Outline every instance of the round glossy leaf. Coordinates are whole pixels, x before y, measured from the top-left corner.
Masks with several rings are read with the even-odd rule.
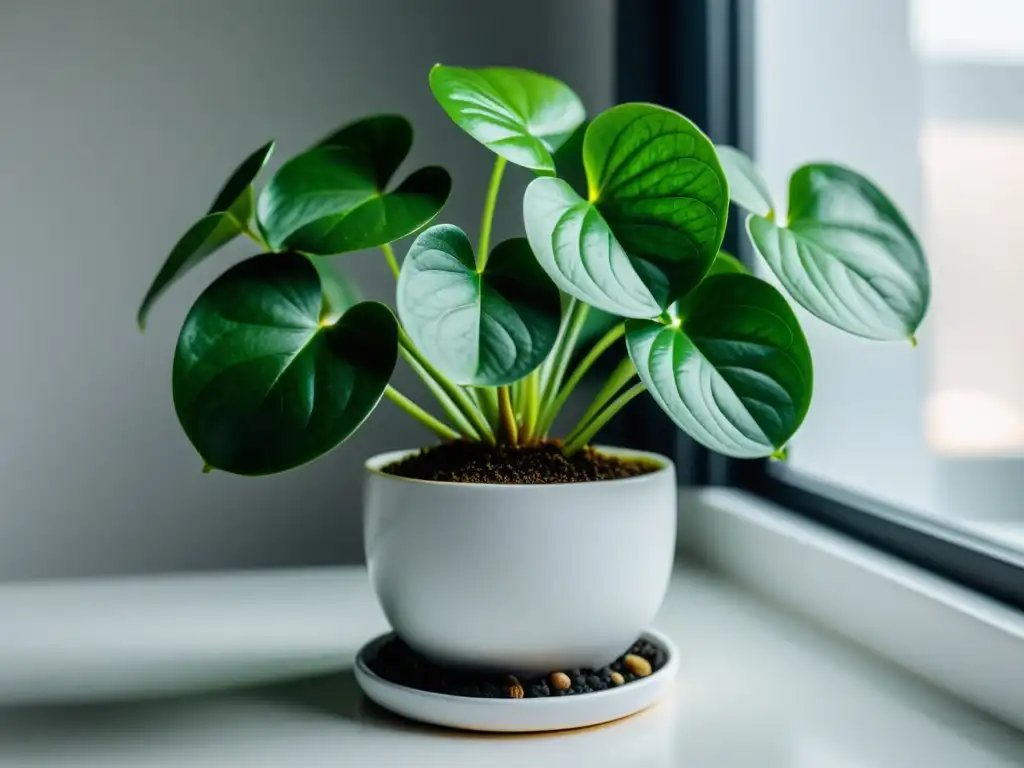
[[[196,301],[181,331],[174,361],[173,388],[177,415],[188,437],[209,466],[238,474],[259,475],[282,471],[310,461],[335,447],[357,429],[380,400],[397,360],[398,331],[396,319],[384,305],[367,301],[350,307],[334,326],[320,323],[323,298],[318,272],[305,257],[295,254],[265,254],[238,264],[213,283]]]
[[[728,186],[710,141],[694,124],[675,112],[647,104],[625,104],[602,113],[587,127],[582,154],[589,185],[589,199],[583,199],[569,184],[557,179],[536,179],[528,187],[524,201],[525,227],[539,262],[560,289],[597,308],[624,317],[647,318],[660,314],[676,299],[690,291],[709,270],[724,236],[728,205]]]
[[[530,183],[524,197],[524,220],[527,237],[540,265],[559,289],[591,306],[617,316],[647,318],[658,315],[663,308],[638,273],[635,263],[622,247],[597,208],[579,196],[566,181],[555,178],[539,178]]]
[[[689,435],[712,450],[740,459],[776,455],[801,425],[811,400],[813,372],[809,348],[796,318],[783,296],[772,286],[750,275],[724,274],[706,278],[688,298],[688,313],[672,325],[636,320],[627,321],[627,347],[642,381],[663,410]]]
[[[579,98],[568,86],[554,78],[523,69],[507,68],[470,69],[437,65],[430,72],[430,87],[441,106],[457,125],[494,152],[515,164],[544,173],[553,173],[556,168],[551,154],[562,145],[585,119],[585,110]]]
[[[404,328],[416,345],[442,372],[460,385],[495,386],[515,382],[539,366],[553,347],[560,323],[560,301],[558,292],[537,264],[525,238],[506,240],[492,250],[482,274],[477,271],[472,247],[464,232],[454,225],[437,225],[418,235],[404,260],[397,288],[397,306]]]
[[[829,164],[813,164],[800,167],[790,179],[789,222],[784,228],[762,216],[752,215],[746,222],[751,240],[789,293],[803,307],[826,322],[855,335],[882,340],[912,338],[926,311],[930,295],[929,271],[921,246],[903,216],[883,193],[869,180],[848,168]]]
[[[720,145],[716,147],[717,154],[728,180],[731,202],[752,213],[766,216],[775,209],[769,187],[754,164],[750,157],[733,147]]]
[[[137,314],[137,321],[140,329],[144,329],[147,315],[153,304],[167,288],[197,264],[242,233],[253,212],[253,196],[252,183],[271,155],[275,142],[270,142],[251,154],[233,173],[218,194],[207,214],[192,226],[178,241],[165,261],[144,297]]]
[[[410,150],[412,135],[411,127],[405,119],[395,115],[383,115],[364,119],[343,128],[327,137],[316,146],[285,163],[262,192],[257,203],[257,216],[271,246],[275,248],[290,248],[315,255],[327,255],[374,247],[405,237],[431,221],[445,204],[451,189],[451,179],[444,169],[437,167],[420,168],[389,192],[387,187],[395,171]]]

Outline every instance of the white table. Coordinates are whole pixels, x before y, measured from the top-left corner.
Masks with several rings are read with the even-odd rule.
[[[397,719],[363,700],[348,669],[359,645],[386,628],[361,568],[0,587],[0,766],[8,768],[60,766],[300,768],[364,766],[606,766],[693,766],[697,768],[988,768],[1024,765],[1024,737],[877,659],[702,572],[685,568],[678,570],[656,626],[670,633],[682,649],[682,669],[674,695],[646,712],[619,723],[572,733],[524,737],[467,735],[417,725]],[[302,681],[267,684],[267,679],[303,675]],[[222,689],[246,682],[249,688]]]

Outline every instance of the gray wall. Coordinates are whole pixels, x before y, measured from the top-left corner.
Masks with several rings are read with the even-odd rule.
[[[138,2],[134,0],[4,0],[0,7],[0,237],[3,269],[0,296],[4,364],[0,373],[0,580],[86,574],[345,562],[360,559],[360,461],[374,452],[421,443],[428,437],[388,404],[384,404],[355,438],[325,459],[285,475],[255,480],[200,472],[201,463],[177,425],[170,396],[170,364],[178,329],[190,303],[212,277],[252,249],[238,248],[187,278],[156,308],[144,338],[133,326],[137,302],[175,238],[202,211],[235,162],[271,136],[280,140],[273,166],[342,122],[376,111],[402,111],[414,120],[418,139],[409,164],[444,163],[453,173],[456,189],[443,217],[475,233],[491,155],[452,125],[433,101],[425,80],[432,63],[518,65],[545,71],[569,81],[594,113],[611,103],[612,0],[519,0],[509,3],[445,0],[190,0]],[[371,297],[390,299],[394,282],[378,255],[368,253],[340,258]],[[501,202],[496,237],[516,233],[523,173],[513,173]],[[403,371],[399,386],[416,391]]]

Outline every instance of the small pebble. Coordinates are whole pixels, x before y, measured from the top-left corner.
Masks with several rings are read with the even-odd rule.
[[[553,672],[550,677],[551,686],[556,690],[561,691],[567,690],[571,687],[572,683],[571,679],[564,672]]]
[[[518,678],[512,675],[483,675],[463,670],[440,667],[422,658],[400,640],[396,639],[381,646],[376,656],[368,662],[374,671],[386,679],[421,690],[459,696],[506,699],[546,698],[590,693],[628,684],[662,669],[667,661],[666,651],[648,640],[638,640],[625,654],[606,666],[596,669],[568,669],[543,676]]]
[[[652,672],[652,668],[650,662],[640,656],[633,654],[627,654],[624,660],[625,667],[632,673],[638,677],[644,677],[649,676]]]

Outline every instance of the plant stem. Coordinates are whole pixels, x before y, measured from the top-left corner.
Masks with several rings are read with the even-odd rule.
[[[522,381],[523,402],[522,426],[520,432],[520,440],[522,444],[531,444],[538,433],[538,426],[540,403],[540,391],[539,387],[540,377],[539,370],[534,370]]]
[[[539,424],[539,430],[542,434],[549,431],[555,419],[576,387],[593,365],[610,346],[623,336],[625,331],[624,323],[619,323],[608,331],[602,338],[598,340],[579,364],[551,404],[542,414]]]
[[[396,280],[400,273],[400,268],[390,243],[386,243],[380,246],[381,249],[384,254],[394,276]]]
[[[406,413],[414,418],[440,438],[446,440],[459,440],[461,435],[450,427],[434,417],[389,384],[385,390],[384,395]]]
[[[547,420],[547,415],[558,393],[589,310],[588,305],[573,298],[570,302],[563,317],[562,326],[549,359],[549,364],[546,379],[542,370],[540,411],[542,423]]]
[[[499,407],[500,429],[500,433],[506,442],[512,445],[518,445],[518,429],[514,411],[512,407],[510,387],[507,385],[498,387],[497,394]]]
[[[507,162],[504,157],[498,156],[495,161],[485,201],[481,224],[480,235],[476,256],[477,270],[480,274],[484,271],[489,253],[490,240],[494,211],[503,173]]]
[[[604,410],[594,417],[588,425],[574,437],[567,442],[563,450],[564,455],[571,455],[589,443],[599,430],[631,400],[646,389],[643,383],[638,382],[613,400]]]
[[[240,222],[241,231],[268,252],[272,250],[270,246],[260,234],[252,229],[247,222]]]
[[[484,420],[478,408],[470,399],[464,390],[451,382],[437,370],[433,366],[416,348],[403,329],[400,329],[399,343],[437,383],[456,406],[470,422],[484,441],[494,444],[494,436],[489,426]]]
[[[479,441],[481,436],[441,386],[419,363],[404,347],[400,347],[399,351],[404,360],[424,383],[448,417],[454,424],[457,430],[469,440]]]
[[[566,444],[572,442],[579,433],[586,429],[590,422],[607,402],[613,398],[618,391],[637,375],[636,369],[631,360],[628,356],[620,362],[609,376],[581,418],[565,440]]]
[[[483,417],[492,428],[492,431],[496,431],[499,420],[499,412],[497,392],[494,387],[480,387],[474,389],[477,402]]]

